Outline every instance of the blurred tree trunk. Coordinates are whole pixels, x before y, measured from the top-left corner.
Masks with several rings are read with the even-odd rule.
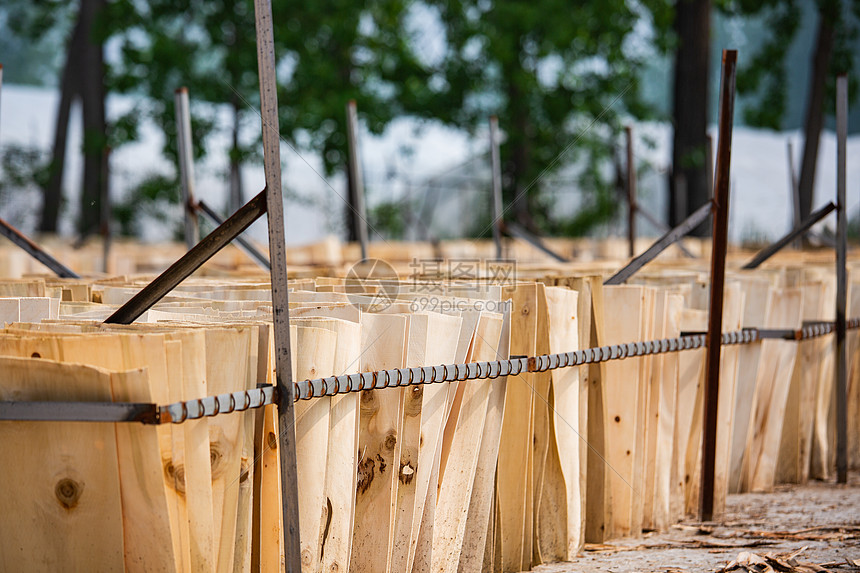
[[[509,84],[507,89],[513,125],[513,130],[508,135],[506,143],[511,148],[507,154],[502,153],[503,158],[507,155],[507,161],[503,160],[503,171],[508,177],[509,184],[505,190],[510,198],[510,205],[513,218],[521,225],[534,234],[540,234],[531,211],[532,203],[531,197],[537,193],[537,189],[526,187],[532,182],[527,180],[530,175],[532,151],[530,143],[530,139],[533,129],[529,116],[529,110],[527,100],[514,79]],[[516,78],[519,71],[515,68],[508,73],[507,77]],[[503,185],[506,178],[503,176]]]
[[[345,217],[347,236],[347,241],[356,243],[360,241],[359,234],[359,230],[356,220],[358,212],[357,206],[358,202],[357,191],[350,166],[351,159],[351,155],[355,150],[350,148],[351,143],[348,136],[349,130],[347,123],[350,120],[344,106],[344,111],[342,117],[344,118],[343,129],[343,133],[347,142],[347,154],[345,162],[347,190],[347,202],[345,210]],[[352,71],[349,65],[340,66],[339,73],[339,77],[343,86],[352,86],[351,75]],[[339,42],[334,42],[330,48],[330,54],[333,60],[335,59],[342,49]]]
[[[68,44],[66,61],[61,79],[60,100],[56,117],[51,162],[49,167],[50,177],[46,186],[43,190],[43,200],[41,217],[39,227],[40,233],[56,233],[58,229],[58,220],[60,205],[62,201],[62,186],[67,145],[68,126],[71,108],[74,99],[79,96],[79,63],[85,39],[83,31],[82,20],[80,14]]]
[[[101,221],[101,192],[104,174],[103,167],[107,142],[107,130],[105,108],[105,73],[103,53],[103,46],[95,28],[106,6],[106,0],[82,0],[80,13],[85,39],[81,70],[81,93],[83,113],[83,141],[84,163],[83,185],[80,204],[81,209],[78,228],[81,235],[85,236],[99,229]]]
[[[819,22],[811,72],[809,76],[809,86],[804,129],[804,145],[799,182],[799,201],[801,222],[811,214],[813,201],[814,183],[820,136],[824,119],[824,102],[827,77],[835,40],[834,22],[839,12],[839,2],[825,0],[819,4]]]
[[[674,28],[678,44],[675,57],[673,115],[674,132],[673,139],[673,176],[670,182],[669,218],[671,226],[675,226],[710,199],[711,192],[707,187],[707,134],[709,79],[710,25],[711,0],[676,0]],[[687,195],[679,201],[674,194],[683,190],[675,188],[675,182],[679,179],[683,180]],[[705,223],[692,232],[695,236],[709,235],[709,224]],[[686,205],[685,212],[678,212],[677,205]]]

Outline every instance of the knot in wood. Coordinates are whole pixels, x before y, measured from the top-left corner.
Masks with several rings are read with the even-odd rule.
[[[210,459],[212,479],[214,479],[222,473],[224,456],[221,445],[217,443],[210,443]]]
[[[55,495],[62,506],[67,509],[71,509],[76,506],[82,493],[83,485],[76,481],[69,478],[63,478],[55,485]]]
[[[383,445],[384,448],[389,451],[393,451],[396,445],[397,441],[396,433],[392,431],[387,434],[384,440]]]

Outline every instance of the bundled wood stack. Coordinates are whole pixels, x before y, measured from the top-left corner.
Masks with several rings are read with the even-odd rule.
[[[3,570],[53,570],[72,565],[91,570],[276,570],[283,560],[278,434],[296,432],[302,564],[305,571],[521,571],[540,563],[574,559],[585,541],[597,542],[666,527],[697,510],[703,410],[704,350],[697,349],[478,381],[415,385],[332,395],[296,403],[295,427],[279,428],[273,406],[167,425],[48,422],[0,422],[2,467],[13,468],[0,495],[0,562]],[[639,274],[628,286],[602,286],[618,262],[518,267],[513,275],[464,281],[441,268],[410,283],[333,276],[295,279],[290,297],[294,379],[313,379],[337,374],[566,352],[582,348],[671,337],[706,330],[708,276],[701,261],[666,260]],[[0,400],[96,401],[169,403],[253,388],[273,381],[270,286],[257,275],[246,278],[196,278],[185,282],[132,326],[105,325],[101,321],[147,283],[145,279],[64,280],[35,278],[0,281],[1,359]],[[826,476],[833,466],[832,335],[801,342],[771,339],[722,349],[716,488],[718,513],[728,491],[768,491],[777,483]],[[805,320],[832,320],[834,288],[832,262],[809,257],[800,263],[783,259],[760,271],[730,271],[726,285],[723,330],[800,327]],[[850,334],[850,408],[860,409],[860,339]],[[849,292],[849,316],[860,316],[860,274]],[[859,443],[857,415],[850,428],[851,444]],[[856,447],[851,465],[860,465]]]

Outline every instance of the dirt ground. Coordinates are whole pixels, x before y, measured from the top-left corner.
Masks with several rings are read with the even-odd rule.
[[[655,573],[718,572],[740,556],[750,567],[737,566],[733,571],[769,571],[764,565],[754,566],[756,560],[771,553],[770,571],[826,571],[841,572],[860,571],[860,474],[852,473],[847,486],[839,486],[834,483],[812,482],[803,486],[778,486],[774,493],[729,495],[725,517],[718,523],[700,524],[692,521],[679,524],[662,533],[646,533],[642,538],[615,540],[604,546],[586,546],[586,551],[573,562],[543,565],[533,569],[537,573],[602,572],[625,573]],[[802,568],[802,562],[812,563],[825,568]],[[804,548],[796,557],[790,554]],[[743,556],[742,551],[756,554]]]

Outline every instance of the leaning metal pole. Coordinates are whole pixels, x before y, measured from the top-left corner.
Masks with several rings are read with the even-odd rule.
[[[246,239],[239,235],[233,241],[259,264],[263,268],[267,271],[271,271],[271,265],[267,257]],[[224,220],[218,213],[202,200],[196,202],[196,209],[210,219],[214,224],[219,226],[223,224]]]
[[[831,212],[838,207],[831,202],[813,213],[801,224],[797,226],[780,239],[762,250],[748,263],[742,269],[755,269],[780,250],[807,231]]]
[[[106,319],[105,323],[129,324],[139,317],[224,247],[261,216],[266,212],[266,191],[264,190],[235,213],[220,226],[210,233],[177,261]]]
[[[653,244],[644,252],[631,261],[614,275],[605,281],[604,285],[617,285],[622,284],[667,248],[681,239],[705,220],[711,214],[713,202],[708,202],[700,207],[677,226],[666,233]]]
[[[34,258],[46,266],[61,278],[81,278],[76,273],[58,261],[33,241],[22,233],[16,228],[0,217],[0,233]]]

